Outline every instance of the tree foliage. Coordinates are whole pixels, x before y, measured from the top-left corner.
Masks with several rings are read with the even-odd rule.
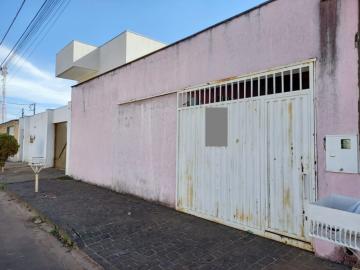
[[[6,134],[0,134],[0,166],[2,169],[5,165],[6,160],[10,157],[14,155],[18,152],[19,146],[18,142],[17,141],[14,136]]]

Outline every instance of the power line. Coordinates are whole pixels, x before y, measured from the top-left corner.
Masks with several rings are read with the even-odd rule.
[[[5,58],[0,65],[2,67],[5,63],[9,57],[14,52],[18,45],[23,39],[24,35],[27,35],[25,38],[25,40],[27,36],[28,36],[27,31],[28,33],[29,28],[33,26],[33,22],[37,19],[39,14],[43,9],[45,5],[48,1],[49,0],[45,0],[37,12],[28,25],[25,30],[15,44],[8,54]]]
[[[27,104],[23,103],[25,104],[19,103],[9,102],[5,102],[6,104],[11,105],[24,106],[28,106],[32,104],[29,103]]]
[[[8,60],[9,63],[11,60],[15,55],[15,53],[17,54],[25,47],[26,47],[29,41],[31,42],[33,33],[35,35],[42,26],[52,12],[53,10],[59,2],[59,0],[49,0],[52,2],[45,7],[43,9],[39,14],[38,18],[36,18],[36,19],[28,32],[23,39],[19,44],[13,54],[11,54]]]
[[[20,7],[17,12],[10,25],[4,35],[1,41],[0,42],[0,47],[3,43],[3,42],[8,34],[10,30],[17,18],[21,10],[24,5],[26,0],[22,0],[24,1],[22,2]]]
[[[47,28],[47,26],[43,26],[46,21],[51,22],[55,19],[56,21],[57,17],[56,16],[62,6],[66,0],[45,0],[20,37],[16,42],[0,65],[0,70],[2,73],[3,80],[2,103],[2,121],[4,121],[6,104],[6,88],[5,84],[7,71],[6,73],[7,67],[12,64],[12,59],[17,56],[25,53],[31,47],[33,43],[37,38],[41,37],[42,32]],[[17,60],[21,59],[20,55]],[[35,104],[34,107],[34,114],[35,112]],[[66,7],[68,3],[64,6]],[[49,19],[49,18],[50,16],[53,16]]]
[[[17,58],[13,64],[11,75],[9,77],[9,81],[11,81],[18,73],[21,69],[23,65],[26,60],[27,59],[31,57],[37,48],[39,46],[49,33],[68,6],[70,4],[71,0],[65,0],[60,4],[59,9],[55,10],[55,11],[51,17],[48,24],[41,30],[38,36],[34,40],[21,54],[17,54]],[[36,43],[35,44],[36,39],[38,39]],[[42,33],[45,33],[41,36],[41,35]]]

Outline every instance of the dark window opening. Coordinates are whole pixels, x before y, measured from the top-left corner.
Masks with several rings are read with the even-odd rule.
[[[265,77],[261,77],[260,80],[260,96],[262,96],[266,95],[266,81]]]
[[[232,89],[232,84],[227,84],[226,89],[227,87],[227,100],[232,100],[233,99],[232,95],[232,91],[231,87]]]
[[[251,96],[251,80],[247,80],[246,83],[245,87],[247,88],[245,90],[246,94],[246,98],[250,98]]]
[[[235,100],[239,98],[238,95],[238,83],[236,82],[237,83],[233,83],[233,99]]]
[[[293,91],[297,91],[300,90],[300,73],[299,75],[300,70],[299,69],[295,69],[294,71],[293,69]]]
[[[227,99],[226,94],[226,87],[227,86],[223,85],[221,87],[221,101],[226,101],[226,97]]]
[[[310,76],[309,69],[307,68],[303,68],[302,71],[302,89],[309,89],[310,87]]]
[[[275,76],[275,84],[276,82],[275,89],[275,93],[282,93],[282,78],[281,73],[277,73]]]
[[[191,94],[192,93],[188,92],[186,94],[186,105],[187,107],[191,106]]]
[[[270,77],[269,75],[267,79],[268,83],[268,93],[269,95],[274,94],[274,82],[273,75],[270,75]]]
[[[259,82],[258,78],[254,78],[252,82],[253,82],[253,97],[257,97],[259,94],[258,92]]]
[[[214,103],[215,101],[215,94],[216,96],[215,88],[213,87],[211,87],[210,90],[209,94],[210,92],[210,103]]]
[[[220,90],[221,90],[219,86],[216,86],[215,89],[215,102],[220,102],[220,93],[221,95]]]
[[[205,104],[204,89],[202,89],[199,91],[200,95],[200,105],[201,105]]]
[[[199,105],[200,103],[200,91],[196,91],[195,94],[195,105]]]
[[[190,92],[190,102],[189,100],[190,106],[194,106],[195,104],[195,92]]]
[[[290,72],[288,71],[286,72],[284,72],[284,92],[290,92],[291,90],[291,79]]]
[[[205,91],[205,95],[204,100],[205,98],[204,102],[206,102],[203,104],[209,104],[210,100],[210,91],[208,87],[207,89],[203,90]]]
[[[245,97],[245,85],[244,81],[241,81],[239,84],[239,98],[242,99]]]

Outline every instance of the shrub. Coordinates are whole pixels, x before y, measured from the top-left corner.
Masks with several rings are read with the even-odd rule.
[[[0,134],[0,166],[3,173],[4,169],[5,163],[6,162],[8,158],[14,155],[18,152],[19,146],[19,145],[16,139],[12,135],[4,134]]]

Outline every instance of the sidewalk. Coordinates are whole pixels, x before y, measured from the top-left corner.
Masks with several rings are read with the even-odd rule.
[[[68,180],[40,180],[40,193],[35,195],[33,182],[20,182],[7,185],[7,190],[26,202],[68,233],[78,246],[106,269],[247,269],[301,269],[305,270],[316,269],[348,269],[347,267],[329,262],[316,257],[311,253],[241,231],[178,212],[172,209],[161,206],[127,195],[120,194],[78,181]]]
[[[36,224],[34,221],[38,218],[35,214],[19,204],[4,192],[0,192],[0,269],[27,270],[49,269],[54,270],[68,270],[66,269],[79,270],[88,269],[99,270],[99,268],[81,252],[76,249],[71,249],[66,247],[49,233],[52,229],[48,224],[37,221]]]

